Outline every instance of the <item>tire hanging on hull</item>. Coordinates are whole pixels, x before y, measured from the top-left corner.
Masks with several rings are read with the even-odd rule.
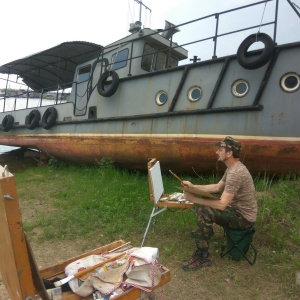
[[[242,67],[246,69],[251,70],[259,68],[265,65],[271,58],[273,54],[274,50],[274,43],[271,37],[264,33],[259,33],[257,34],[253,34],[247,37],[241,44],[238,49],[237,54],[237,60]],[[252,44],[256,42],[262,42],[265,46],[261,53],[255,56],[249,55],[248,50]]]
[[[40,120],[41,116],[40,112],[39,111],[35,109],[30,112],[29,115],[26,116],[25,123],[26,128],[32,130],[37,126]]]
[[[2,121],[1,128],[4,132],[7,132],[13,128],[14,122],[14,117],[11,115],[6,115],[3,119]]]
[[[49,107],[45,112],[43,115],[42,120],[42,127],[47,130],[51,129],[55,124],[56,123],[57,115],[57,110],[53,107]]]
[[[118,74],[114,71],[110,71],[106,70],[100,77],[97,85],[97,89],[100,95],[104,97],[109,97],[113,95],[117,90],[119,85],[119,78]],[[110,83],[106,80],[110,77],[112,78],[112,81]],[[110,84],[110,86],[106,89],[103,87],[107,84]]]

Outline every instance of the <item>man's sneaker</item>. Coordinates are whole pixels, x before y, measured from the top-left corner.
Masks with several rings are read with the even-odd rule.
[[[193,254],[191,258],[187,261],[182,263],[182,268],[186,271],[194,271],[199,269],[203,267],[211,266],[212,264],[212,262],[209,256],[209,254],[204,256],[201,250],[196,250]]]

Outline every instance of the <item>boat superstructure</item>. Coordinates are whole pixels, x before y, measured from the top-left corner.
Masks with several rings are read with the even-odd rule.
[[[118,165],[138,169],[145,169],[148,158],[154,157],[160,160],[163,168],[186,172],[211,172],[216,170],[216,159],[212,142],[231,134],[243,143],[242,159],[253,173],[300,173],[300,128],[296,125],[300,108],[299,93],[300,79],[299,72],[300,42],[278,44],[276,40],[279,0],[260,2],[204,17],[176,26],[167,21],[165,30],[144,29],[139,21],[129,26],[131,34],[105,47],[88,42],[68,42],[7,64],[0,67],[0,73],[8,74],[7,83],[14,74],[28,87],[12,97],[6,89],[0,100],[2,131],[0,135],[0,144],[35,148],[48,155],[77,162],[94,163],[105,157],[111,157]],[[255,25],[247,24],[230,31],[221,31],[221,17],[233,14],[245,14],[248,9],[272,5],[274,12],[273,19]],[[196,23],[199,29],[205,31],[201,23],[209,20],[214,24],[207,34],[182,44],[175,43],[177,32],[183,33],[184,27]],[[198,56],[189,57],[187,47],[191,45],[197,50],[210,41],[213,57],[201,61]],[[236,48],[233,54],[218,56],[218,44],[230,45],[230,37],[235,36]],[[287,0],[291,13],[299,13],[296,6]],[[34,106],[30,97],[34,92],[40,95]],[[260,46],[255,48],[257,41]]]

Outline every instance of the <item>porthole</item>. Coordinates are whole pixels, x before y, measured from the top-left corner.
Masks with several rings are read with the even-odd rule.
[[[194,102],[195,102],[201,99],[202,95],[202,91],[200,87],[198,86],[193,86],[189,88],[187,95],[189,101]]]
[[[246,81],[242,79],[238,79],[240,80],[236,80],[232,85],[231,90],[232,94],[236,97],[243,97],[248,93],[249,89],[249,83]]]
[[[280,81],[280,85],[282,89],[286,92],[290,93],[294,92],[298,90],[300,85],[300,79],[298,74],[292,72],[286,73],[288,74],[283,75]]]
[[[155,98],[155,102],[156,100],[157,105],[163,105],[167,102],[168,98],[168,94],[164,91],[160,91],[156,94]]]

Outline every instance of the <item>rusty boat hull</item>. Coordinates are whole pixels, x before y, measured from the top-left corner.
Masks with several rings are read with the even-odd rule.
[[[162,170],[166,171],[171,169],[177,172],[185,173],[206,174],[222,174],[224,170],[224,164],[217,161],[216,148],[212,143],[224,138],[224,136],[216,135],[210,137],[187,135],[179,138],[175,135],[166,137],[161,135],[154,136],[114,135],[85,135],[79,136],[57,135],[31,136],[7,136],[4,144],[38,149],[50,157],[58,157],[63,160],[76,163],[93,164],[99,163],[102,158],[111,158],[118,166],[135,170],[145,170],[145,164],[149,159],[154,157],[160,159]],[[298,139],[259,139],[255,137],[234,136],[242,142],[243,148],[241,155],[241,160],[249,169],[252,174],[266,175],[299,174],[299,166],[300,144]]]

